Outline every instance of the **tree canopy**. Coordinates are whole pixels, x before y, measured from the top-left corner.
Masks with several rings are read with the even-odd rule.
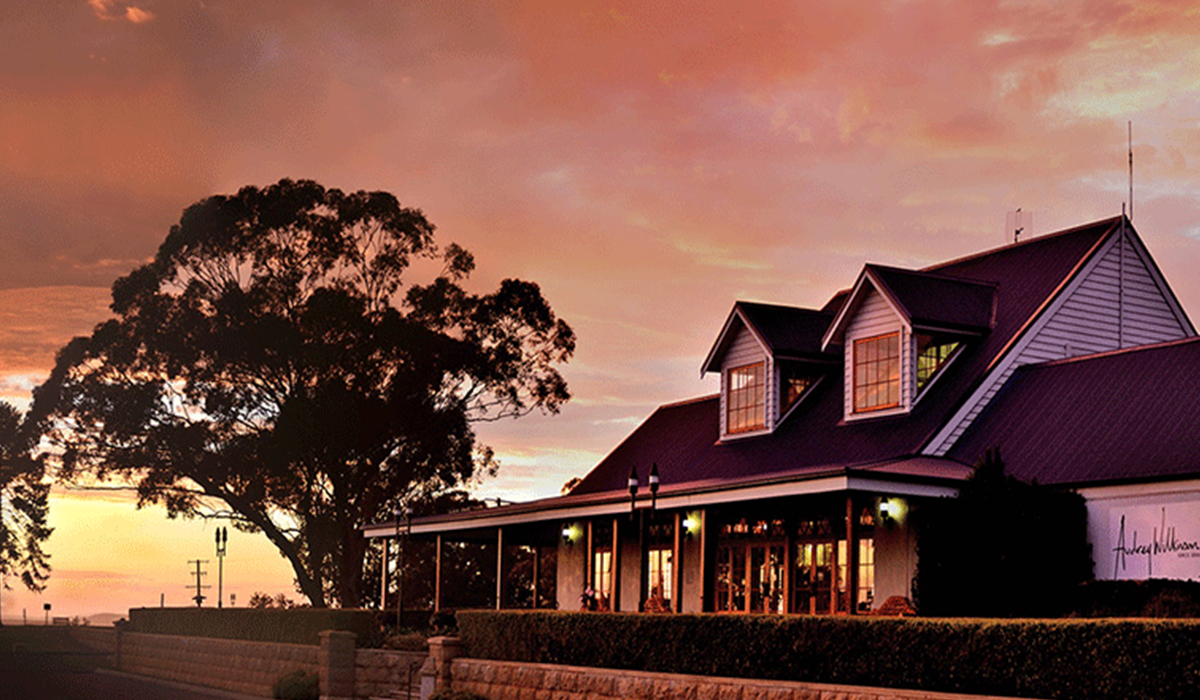
[[[30,591],[42,591],[49,574],[48,556],[40,546],[52,532],[47,523],[49,484],[44,478],[44,465],[42,459],[31,456],[33,438],[19,410],[5,402],[0,402],[0,572],[4,577],[15,576]]]
[[[475,266],[472,255],[456,245],[436,246],[433,226],[418,209],[405,208],[389,192],[344,192],[309,181],[283,180],[266,188],[244,187],[236,195],[208,197],[186,209],[151,262],[113,283],[111,306],[117,316],[61,349],[50,379],[35,392],[34,415],[61,452],[61,475],[124,479],[136,484],[140,504],[162,503],[171,515],[229,517],[237,526],[263,532],[292,564],[300,591],[315,605],[359,605],[365,546],[360,526],[391,517],[392,507],[460,486],[496,466],[490,450],[477,442],[472,423],[558,409],[570,396],[557,367],[573,354],[575,338],[532,282],[506,278],[493,293],[474,294],[463,284]],[[408,279],[421,272],[423,284]]]

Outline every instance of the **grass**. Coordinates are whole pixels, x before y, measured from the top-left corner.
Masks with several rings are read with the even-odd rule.
[[[70,629],[65,627],[0,626],[0,670],[11,670],[15,669],[50,670],[61,672],[87,672],[100,667],[107,668],[111,666],[107,656],[77,641],[70,633]]]

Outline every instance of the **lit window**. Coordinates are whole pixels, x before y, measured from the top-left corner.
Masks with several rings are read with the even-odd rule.
[[[805,373],[795,366],[784,365],[781,369],[780,394],[780,404],[783,411],[789,409],[816,382],[818,375],[811,373]]]
[[[861,612],[868,612],[873,608],[875,581],[875,555],[874,540],[870,538],[859,539],[858,546],[857,609]]]
[[[900,348],[898,332],[886,335],[855,341],[853,374],[854,392],[854,412],[866,412],[895,407],[900,405]]]
[[[745,432],[765,428],[765,364],[761,362],[731,369],[728,373],[727,406],[727,432],[732,433]]]
[[[916,382],[918,391],[924,387],[945,364],[961,344],[956,341],[948,341],[927,335],[917,335],[917,365]]]
[[[612,589],[612,549],[597,549],[593,555],[593,587],[597,603],[597,610],[606,611],[610,609]]]
[[[671,606],[673,573],[672,567],[673,553],[671,548],[659,547],[648,550],[648,560],[649,564],[647,584],[649,588],[647,598],[647,610],[669,611]]]

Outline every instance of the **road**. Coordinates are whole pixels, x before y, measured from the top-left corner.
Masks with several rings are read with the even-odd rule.
[[[0,671],[0,697],[15,700],[227,700],[247,697],[218,691],[208,691],[190,686],[182,686],[101,670],[84,671],[80,670],[10,669]]]
[[[105,654],[85,646],[72,637],[69,628],[0,626],[0,700],[227,700],[247,697],[220,691],[178,685],[111,671],[111,659]]]

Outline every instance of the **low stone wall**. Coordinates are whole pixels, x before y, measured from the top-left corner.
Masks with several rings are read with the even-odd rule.
[[[393,689],[408,686],[413,689],[419,687],[421,667],[427,657],[426,653],[368,649],[360,649],[356,651],[355,664],[355,697],[380,697],[389,695]]]
[[[121,671],[263,697],[272,697],[274,684],[283,675],[299,670],[309,672],[318,671],[318,646],[311,646],[121,632],[118,655],[118,667]]]
[[[653,698],[657,700],[968,700],[1003,700],[999,698],[919,691],[697,676],[470,659],[458,657],[450,661],[453,690],[475,693],[491,700],[524,700],[528,698],[562,700],[630,700],[638,698]]]

